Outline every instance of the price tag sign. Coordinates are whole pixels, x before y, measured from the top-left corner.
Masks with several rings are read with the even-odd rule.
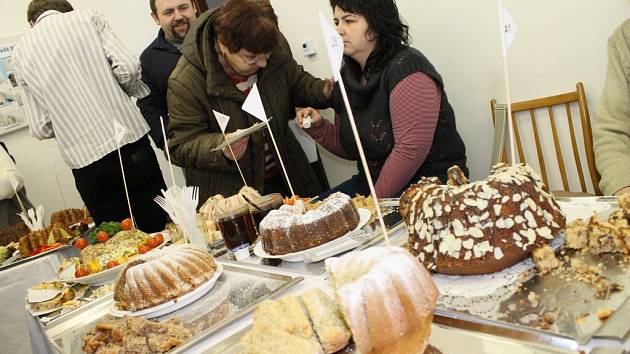
[[[127,131],[125,127],[121,125],[118,121],[114,119],[113,121],[115,133],[114,135],[115,135],[116,142],[120,145]]]
[[[267,118],[258,88],[257,89],[257,84],[254,84],[251,90],[242,107],[243,110],[252,115],[263,122],[267,122]]]
[[[223,114],[214,110],[213,111],[214,115],[220,127],[222,132],[224,133],[230,119],[230,116]]]
[[[335,80],[338,81],[341,79],[341,75],[340,71],[342,66],[344,46],[342,38],[335,29],[321,13],[319,13],[323,36],[325,41],[330,64]]]

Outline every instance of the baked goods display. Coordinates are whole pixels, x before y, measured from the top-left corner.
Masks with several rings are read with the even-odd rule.
[[[114,288],[114,299],[118,308],[129,311],[137,311],[155,306],[177,298],[193,290],[212,278],[218,267],[211,255],[194,246],[186,244],[187,245],[177,245],[161,250],[129,263],[119,277]]]
[[[334,353],[346,347],[350,340],[351,334],[344,322],[333,298],[327,295],[321,289],[310,289],[300,296],[288,295],[276,301],[268,300],[260,304],[255,310],[252,330],[245,335],[241,340],[245,353],[256,354],[284,352],[289,353]]]
[[[41,230],[32,231],[19,238],[19,247],[20,255],[24,258],[29,257],[60,246],[69,242],[74,238],[74,234],[68,227],[58,223],[55,223],[50,226]]]
[[[255,311],[252,329],[240,340],[247,354],[288,353],[335,353],[347,346],[352,338],[357,352],[366,354],[387,353],[397,354],[423,353],[426,348],[438,295],[437,290],[429,274],[417,260],[404,249],[376,247],[359,252],[350,253],[340,258],[330,258],[325,262],[330,283],[334,290],[335,299],[318,289],[309,289],[300,296],[290,295],[275,301],[268,300],[260,304]]]
[[[567,248],[587,251],[592,254],[615,253],[630,254],[630,196],[619,197],[620,209],[612,213],[606,221],[595,215],[588,220],[577,219],[570,223],[567,227],[565,235]]]
[[[44,282],[36,285],[29,289],[27,293],[27,303],[32,313],[45,313],[62,309],[70,309],[80,306],[79,299],[83,297],[88,287],[80,284],[69,285],[60,281],[55,280],[48,282]]]
[[[335,193],[328,197],[315,209],[306,212],[303,202],[298,201],[292,206],[284,205],[277,210],[272,210],[260,223],[259,230],[264,251],[272,255],[281,255],[301,251],[321,245],[337,238],[356,228],[359,222],[359,214],[350,197],[341,193]]]
[[[67,226],[78,223],[87,218],[86,217],[87,211],[83,209],[72,208],[66,209],[51,213],[50,224],[58,223],[62,225]]]
[[[83,352],[91,354],[103,353],[165,353],[185,343],[192,338],[192,333],[182,326],[180,319],[174,319],[161,323],[152,321],[139,317],[125,317],[123,318],[108,319],[98,323],[83,337]]]
[[[374,247],[363,251],[350,253],[339,258],[330,258],[326,260],[326,268],[330,282],[335,290],[336,298],[341,312],[352,333],[353,340],[360,353],[422,353],[426,348],[431,329],[431,325],[438,296],[438,291],[429,273],[408,251],[400,248]]]
[[[20,222],[15,224],[14,224],[0,230],[0,246],[5,246],[13,242],[18,242],[20,237],[29,233],[30,231],[24,222]]]
[[[469,183],[459,167],[452,167],[448,172],[448,185],[441,185],[437,178],[424,178],[418,183],[411,186],[400,198],[400,211],[409,233],[408,248],[427,268],[440,273],[459,275],[486,274],[496,272],[513,265],[529,257],[533,249],[551,241],[565,227],[565,218],[554,198],[544,185],[539,176],[526,164],[514,165],[498,164],[493,167],[489,177],[485,180]]]

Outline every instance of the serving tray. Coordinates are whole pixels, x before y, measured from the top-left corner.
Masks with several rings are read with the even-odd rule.
[[[211,291],[193,303],[176,311],[154,319],[161,322],[174,318],[179,318],[184,326],[193,332],[193,338],[185,344],[175,349],[170,353],[180,353],[202,341],[252,312],[257,304],[271,297],[277,296],[301,281],[304,277],[295,277],[257,270],[248,269],[228,264],[222,263],[224,270]],[[83,306],[79,309],[63,317],[49,323],[46,328],[46,334],[52,344],[59,353],[80,353],[83,345],[82,337],[98,322],[111,318],[109,310],[113,302],[113,296],[109,295],[105,298]]]

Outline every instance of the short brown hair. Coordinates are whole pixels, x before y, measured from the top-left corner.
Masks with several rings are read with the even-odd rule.
[[[278,45],[280,38],[280,34],[278,26],[278,19],[269,1],[263,0],[230,0],[219,8],[215,17],[213,27],[217,37],[229,50],[230,52],[234,53],[244,49],[254,54],[267,53],[275,49]]]
[[[27,12],[27,22],[36,22],[39,17],[45,12],[49,10],[55,10],[63,13],[73,11],[73,7],[68,1],[64,0],[32,0],[28,7]]]

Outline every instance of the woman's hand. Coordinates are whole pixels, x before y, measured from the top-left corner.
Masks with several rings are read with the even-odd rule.
[[[308,129],[317,127],[321,122],[323,118],[319,112],[313,108],[309,107],[307,108],[301,109],[297,111],[295,121],[297,126],[301,129]],[[309,121],[308,117],[310,117],[310,124]]]
[[[222,151],[225,157],[233,161],[240,160],[244,155],[247,149],[249,138],[249,136],[245,136],[247,137],[242,138],[223,148]],[[230,134],[225,135],[229,138],[232,135]],[[231,148],[232,151],[230,151],[230,146]],[[233,151],[233,156],[232,154]]]
[[[331,99],[332,97],[335,82],[333,78],[328,78],[330,79],[326,79],[324,83],[323,92],[325,96],[327,99]]]

